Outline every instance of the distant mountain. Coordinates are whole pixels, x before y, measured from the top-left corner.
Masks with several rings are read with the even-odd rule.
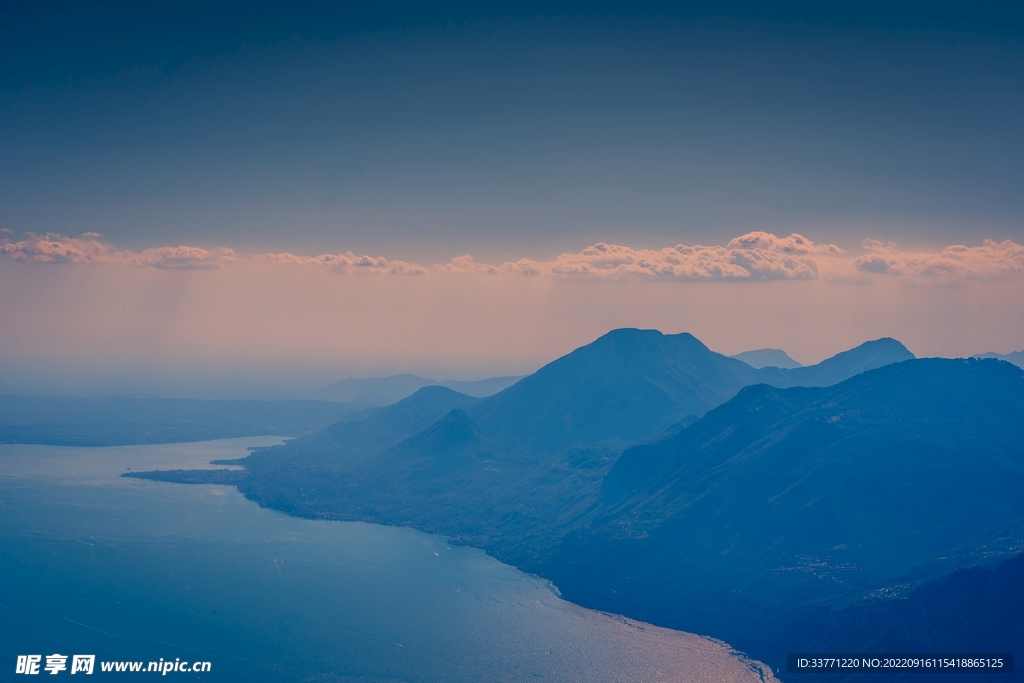
[[[689,631],[710,633],[765,659],[766,618],[823,604],[839,609],[875,596],[892,595],[955,569],[1024,551],[1024,371],[997,360],[922,359],[885,366],[827,388],[776,388],[753,385],[672,438],[626,450],[604,480],[601,502],[566,536],[555,556],[535,570],[550,578],[574,601]]]
[[[777,349],[767,348],[743,352],[730,357],[746,363],[752,367],[758,369],[765,367],[776,367],[785,369],[789,369],[803,367],[800,363],[792,359],[785,351]]]
[[[989,352],[972,356],[976,358],[993,358],[1006,361],[1014,364],[1020,367],[1024,368],[1024,350],[1007,354],[998,354],[993,352]]]
[[[449,380],[438,382],[438,384],[453,390],[473,397],[482,398],[491,396],[513,385],[525,376],[504,376],[471,381]]]
[[[890,339],[875,340],[810,367],[785,370],[773,367],[756,369],[741,361],[715,353],[689,333],[666,335],[656,330],[619,329],[549,364],[507,389],[481,402],[468,412],[491,440],[517,448],[541,452],[554,452],[573,447],[597,447],[615,450],[648,438],[688,418],[692,420],[734,396],[742,387],[763,382],[775,386],[821,386],[841,381],[862,371],[914,357],[901,343]]]
[[[800,386],[817,387],[833,385],[866,371],[912,359],[915,357],[903,344],[893,338],[882,338],[877,340],[867,342],[850,350],[840,353],[817,364],[785,371],[786,376],[790,382],[788,386]],[[784,386],[774,382],[767,382],[776,386]]]
[[[0,396],[0,443],[32,443],[77,446],[104,446],[184,442],[259,435],[297,436],[322,429],[340,421],[365,418],[376,409],[360,410],[355,406],[323,401],[196,400],[188,399],[86,398],[80,399],[25,396]]]
[[[440,418],[453,409],[469,407],[480,400],[441,386],[425,386],[411,395],[390,406],[380,409],[364,420],[353,422],[340,422],[318,432],[289,442],[281,446],[259,449],[243,461],[253,467],[265,465],[273,460],[289,461],[300,457],[305,466],[314,463],[329,464],[335,467],[373,457],[398,442],[429,427]]]
[[[314,393],[311,397],[315,399],[352,403],[370,406],[381,406],[390,405],[412,394],[422,387],[434,385],[442,386],[473,397],[483,397],[492,395],[510,386],[520,379],[520,376],[497,377],[474,381],[447,380],[439,381],[425,378],[410,374],[400,374],[386,377],[361,379],[349,378],[332,384]]]
[[[610,332],[594,342],[561,357],[511,387],[487,399],[469,412],[483,432],[495,441],[518,448],[552,453],[568,447],[597,445],[609,448],[619,448],[642,439],[692,414],[699,415],[730,398],[740,387],[759,381],[758,371],[739,361],[715,353],[690,334],[665,335],[655,330],[622,329]]]

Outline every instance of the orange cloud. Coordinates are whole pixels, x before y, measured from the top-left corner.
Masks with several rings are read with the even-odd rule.
[[[77,238],[51,233],[41,236],[29,233],[27,239],[17,242],[6,241],[0,244],[0,253],[7,254],[19,261],[31,263],[60,263],[121,265],[173,269],[205,269],[218,267],[209,250],[187,246],[150,248],[140,252],[116,249],[111,245],[97,241],[97,233],[86,233]]]
[[[448,263],[434,266],[435,272],[491,275],[504,274],[545,275],[612,279],[671,280],[745,280],[816,279],[835,261],[844,257],[846,252],[833,244],[818,245],[797,233],[783,238],[765,232],[753,232],[731,240],[726,246],[695,246],[679,245],[658,250],[635,249],[617,244],[597,243],[577,253],[564,253],[548,263],[525,259],[493,265],[478,262],[468,255],[453,259]]]
[[[421,275],[427,272],[422,266],[398,260],[390,260],[383,257],[359,256],[351,251],[337,254],[323,254],[315,256],[299,256],[287,252],[258,254],[251,257],[254,262],[286,265],[315,266],[326,267],[336,272],[343,273],[357,272],[383,274]]]
[[[678,245],[658,250],[636,250],[628,247],[598,243],[577,254],[562,254],[552,263],[551,272],[560,275],[593,275],[605,277],[681,280],[746,280],[813,279],[821,277],[821,265],[845,254],[839,247],[829,244],[819,245],[796,233],[783,238],[764,232],[752,232],[732,240],[725,246]]]
[[[725,246],[679,245],[657,249],[640,249],[601,242],[574,253],[564,253],[549,261],[525,259],[489,265],[466,254],[429,267],[405,261],[346,252],[305,256],[287,252],[240,255],[225,246],[216,254],[202,248],[187,246],[150,248],[140,252],[119,249],[100,241],[97,233],[86,233],[76,239],[58,234],[32,235],[21,241],[2,240],[0,252],[22,262],[124,265],[171,269],[207,269],[242,263],[321,268],[338,273],[363,273],[381,275],[425,275],[429,273],[469,276],[523,275],[606,280],[675,281],[747,281],[845,279],[858,273],[860,278],[876,276],[914,277],[928,281],[1017,279],[1024,276],[1024,247],[1009,240],[998,242],[987,240],[980,246],[951,245],[937,252],[905,251],[893,243],[865,240],[862,255],[850,254],[834,244],[819,244],[797,233],[783,238],[767,232],[752,232],[730,240]]]
[[[884,243],[874,240],[866,240],[863,245],[868,253],[856,259],[855,264],[859,270],[872,273],[899,276],[915,276],[934,279],[975,279],[994,280],[1015,279],[1024,275],[1024,247],[1009,240],[1001,242],[986,239],[981,246],[951,245],[936,253],[902,251],[895,243]]]

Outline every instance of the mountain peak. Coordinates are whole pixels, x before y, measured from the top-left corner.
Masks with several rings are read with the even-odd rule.
[[[915,355],[897,340],[889,337],[885,337],[863,343],[851,349],[837,354],[815,365],[798,368],[788,371],[788,376],[794,385],[807,386],[829,386],[866,371],[907,360],[915,359]]]

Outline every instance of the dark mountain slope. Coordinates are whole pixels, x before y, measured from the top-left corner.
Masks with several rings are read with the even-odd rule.
[[[906,362],[868,372],[829,388],[778,389],[752,386],[681,433],[662,442],[626,450],[605,480],[602,502],[539,571],[554,580],[572,600],[686,630],[709,633],[765,658],[763,620],[820,605],[857,604],[867,596],[901,590],[956,568],[1024,550],[1024,371],[1001,361],[925,359]]]
[[[840,610],[819,609],[797,624],[803,628],[798,632],[792,623],[780,622],[765,630],[775,637],[770,649],[780,653],[795,647],[806,652],[878,652],[933,653],[972,652],[983,653],[1016,652],[1019,656],[1024,639],[1024,553],[996,563],[958,570],[928,582],[898,598],[874,599]],[[914,681],[949,680],[949,674],[925,675],[915,673],[889,676],[875,676],[870,680],[901,680]],[[967,675],[955,674],[957,681],[992,681],[991,674]],[[844,678],[836,677],[832,680],[863,680],[863,674],[855,674]],[[779,657],[776,666],[783,666],[785,657]]]

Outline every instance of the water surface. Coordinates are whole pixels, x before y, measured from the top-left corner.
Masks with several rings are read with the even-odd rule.
[[[98,660],[204,659],[213,662],[210,674],[170,673],[171,678],[219,681],[407,681],[411,682],[760,680],[754,667],[718,642],[586,610],[561,600],[547,582],[503,564],[475,549],[449,546],[444,539],[403,528],[298,519],[258,507],[231,487],[182,485],[118,477],[127,470],[209,467],[209,459],[244,456],[246,447],[279,442],[274,436],[184,444],[96,448],[2,445],[0,451],[0,670],[14,671],[16,654],[96,654]],[[153,680],[157,674],[97,673],[98,678]]]

